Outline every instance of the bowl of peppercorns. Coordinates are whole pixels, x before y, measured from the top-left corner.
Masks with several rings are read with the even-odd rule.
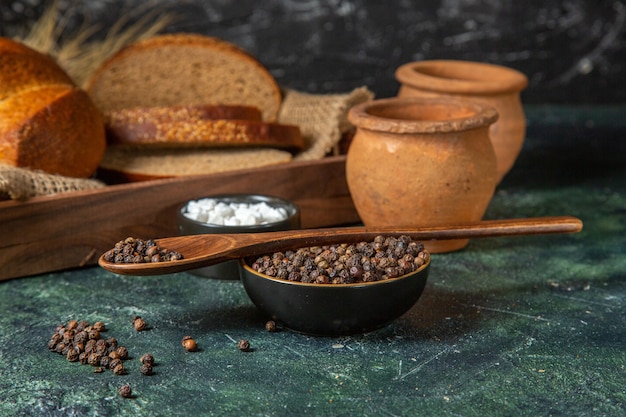
[[[285,199],[273,196],[252,194],[221,194],[190,200],[179,206],[177,214],[178,229],[181,235],[248,233],[282,231],[300,228],[300,211],[296,204]],[[228,261],[219,264],[190,271],[194,275],[218,279],[231,280],[238,280],[240,276],[240,268],[237,261]]]
[[[384,327],[411,309],[420,297],[426,284],[430,266],[430,255],[422,243],[411,240],[408,236],[392,237],[378,236],[371,242],[303,248],[241,260],[241,280],[250,299],[266,316],[292,330],[306,334],[322,336],[334,336],[364,333]]]

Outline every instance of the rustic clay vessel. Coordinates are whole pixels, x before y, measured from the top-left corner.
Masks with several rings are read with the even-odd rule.
[[[352,108],[347,116],[357,129],[346,158],[346,178],[355,207],[365,226],[415,226],[419,227],[476,221],[481,219],[493,195],[497,183],[496,158],[489,136],[489,127],[499,118],[495,108],[480,103],[452,98],[427,99],[411,98],[389,98],[370,101]],[[468,239],[423,242],[432,253],[462,249],[468,244]]]
[[[401,84],[397,97],[415,97],[428,98],[445,96],[472,99],[494,106],[499,114],[499,120],[491,126],[490,135],[497,159],[498,183],[513,166],[522,148],[526,132],[526,121],[519,93],[528,85],[528,78],[518,71],[498,65],[466,61],[444,60],[429,60],[419,62],[413,62],[400,66],[396,71],[395,77]]]

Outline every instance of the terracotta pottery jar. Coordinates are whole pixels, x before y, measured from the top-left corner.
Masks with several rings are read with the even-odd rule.
[[[517,71],[503,66],[475,62],[448,60],[428,60],[424,61],[408,63],[399,67],[394,75],[401,85],[397,97],[415,97],[428,98],[445,96],[472,99],[492,106],[499,112],[499,120],[491,126],[490,136],[497,158],[498,183],[513,166],[522,148],[526,132],[526,120],[519,94],[528,84],[527,76]]]
[[[354,107],[348,112],[348,118],[357,128],[346,158],[346,178],[355,207],[365,226],[416,227],[462,223],[481,220],[493,195],[497,183],[496,158],[489,137],[489,128],[499,117],[494,108],[480,103],[452,98],[427,99],[407,98],[389,98],[370,101]],[[468,244],[468,239],[423,242],[432,253],[462,249]]]

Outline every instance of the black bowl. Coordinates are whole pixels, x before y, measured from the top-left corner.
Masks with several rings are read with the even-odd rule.
[[[430,258],[426,263],[412,273],[396,278],[372,282],[348,284],[314,284],[290,281],[274,278],[254,271],[245,261],[241,260],[241,280],[248,295],[255,305],[266,315],[289,329],[302,333],[320,336],[335,336],[365,333],[385,326],[408,311],[417,301],[421,295],[426,284],[430,266]]]
[[[261,232],[282,231],[300,228],[300,210],[293,202],[273,196],[249,194],[222,194],[203,197],[192,200],[199,200],[203,198],[209,198],[228,203],[232,202],[250,204],[264,203],[274,208],[283,207],[287,212],[287,218],[280,221],[257,225],[227,226],[207,223],[194,220],[185,215],[188,201],[178,207],[177,214],[178,229],[181,235],[210,234],[251,233]],[[194,275],[217,279],[238,280],[240,276],[240,268],[237,260],[225,262],[215,265],[190,271]]]

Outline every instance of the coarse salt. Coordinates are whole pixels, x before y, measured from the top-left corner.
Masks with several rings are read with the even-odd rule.
[[[265,202],[253,203],[249,203],[226,202],[210,198],[204,198],[197,200],[193,200],[188,203],[184,212],[186,217],[199,222],[216,225],[231,226],[247,226],[260,225],[278,222],[286,219],[288,216],[287,210],[282,207],[272,207]]]

